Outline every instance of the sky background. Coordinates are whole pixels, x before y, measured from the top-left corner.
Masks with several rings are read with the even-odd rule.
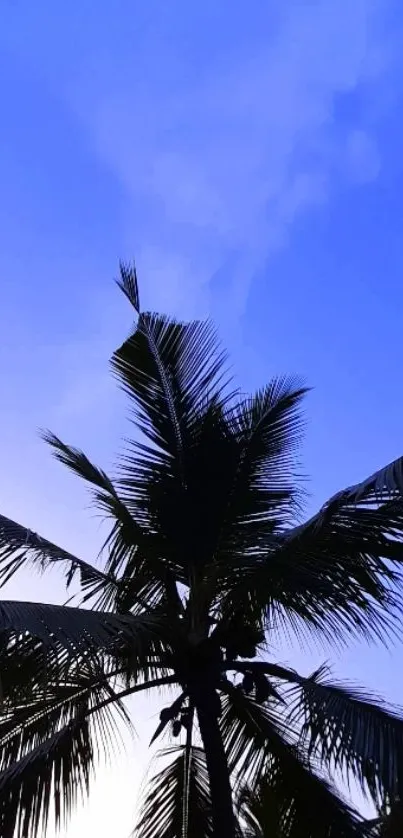
[[[124,403],[108,371],[108,358],[130,328],[130,310],[112,282],[120,259],[136,258],[145,306],[185,317],[213,315],[231,352],[243,388],[253,388],[280,372],[300,373],[314,389],[306,403],[309,420],[304,457],[314,507],[339,488],[354,483],[403,452],[402,336],[403,272],[401,229],[403,215],[402,108],[403,82],[403,15],[395,0],[253,0],[243,1],[84,0],[64,4],[41,0],[2,0],[0,6],[0,326],[1,330],[0,511],[84,557],[93,559],[102,538],[84,489],[55,462],[37,436],[37,427],[48,427],[108,468],[125,428]],[[90,804],[74,816],[66,837],[127,838],[133,823],[140,778],[147,764],[145,745],[156,719],[156,707],[148,701],[136,703],[135,720],[140,740],[111,767],[102,770]],[[338,657],[330,653],[337,672],[363,683],[403,704],[403,648],[383,651],[354,646]],[[26,572],[9,586],[8,597],[62,601],[64,594],[58,576],[39,578]],[[280,651],[283,658],[307,670],[329,654],[295,648]]]

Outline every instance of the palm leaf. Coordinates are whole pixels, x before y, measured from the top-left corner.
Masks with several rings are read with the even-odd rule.
[[[46,827],[53,802],[57,826],[64,821],[77,801],[78,796],[88,794],[90,779],[94,764],[94,755],[87,721],[77,720],[63,728],[46,741],[42,743],[0,773],[0,834],[5,838],[35,838],[41,824]]]
[[[94,487],[93,493],[95,504],[112,522],[112,527],[103,546],[102,551],[108,550],[105,579],[94,586],[88,586],[83,601],[85,602],[97,595],[96,605],[103,608],[114,606],[120,611],[131,610],[136,607],[143,611],[155,603],[155,594],[160,602],[166,589],[168,570],[159,557],[158,547],[149,529],[145,530],[132,515],[118,493],[112,481],[103,470],[94,465],[83,452],[64,443],[52,433],[47,432],[42,436],[52,448],[56,459]]]
[[[66,667],[62,677],[58,676],[44,679],[40,666],[35,673],[35,680],[31,683],[20,683],[18,693],[14,688],[5,696],[0,717],[0,770],[4,771],[30,753],[32,749],[45,742],[60,730],[75,720],[98,712],[99,708],[109,704],[111,689],[108,674],[95,670],[82,662],[80,666]],[[107,715],[103,714],[101,720],[103,727],[102,733],[105,739],[106,723],[110,721]],[[124,709],[117,698],[114,705],[125,720]]]
[[[403,549],[401,544],[403,533],[403,458],[399,458],[360,483],[339,492],[330,499],[313,518],[303,525],[285,533],[279,556],[286,567],[297,564],[301,571],[301,582],[315,592],[315,576],[321,586],[317,592],[327,608],[323,610],[327,618],[332,615],[328,625],[333,632],[339,626],[349,628],[367,636],[384,637],[385,632],[397,630],[396,612],[401,609],[401,598]],[[311,601],[308,608],[315,610]]]
[[[357,685],[330,681],[330,670],[324,664],[309,677],[303,677],[295,671],[279,665],[265,662],[252,662],[228,661],[227,668],[240,673],[254,672],[263,674],[275,680],[284,702],[290,706],[284,712],[284,723],[289,723],[292,729],[300,731],[299,740],[308,755],[313,755],[329,769],[342,771],[347,782],[353,776],[365,791],[380,800],[402,793],[403,783],[403,709],[390,706],[385,702]],[[289,686],[281,690],[281,683]]]
[[[98,467],[94,465],[82,451],[76,448],[66,445],[63,441],[50,431],[43,431],[41,435],[43,440],[51,447],[54,455],[57,460],[83,479],[92,485],[114,496],[115,490],[112,482],[104,471]]]
[[[359,503],[364,501],[368,503],[373,501],[379,504],[396,499],[401,499],[403,495],[403,457],[400,457],[378,470],[362,481],[339,492],[331,498],[327,505],[332,507],[334,503],[338,505],[347,501],[350,503]]]
[[[21,699],[25,701],[27,684],[32,689],[42,691],[48,684],[75,684],[79,673],[80,680],[89,674],[94,685],[99,683],[100,675],[112,680],[118,675],[121,683],[128,688],[171,676],[172,670],[169,666],[169,637],[167,643],[163,640],[165,630],[163,619],[153,617],[149,623],[141,618],[134,621],[137,626],[136,637],[131,630],[129,634],[119,633],[105,649],[98,650],[90,646],[84,648],[82,643],[77,648],[68,643],[49,636],[45,641],[27,633],[0,632],[0,707],[5,700],[18,707]]]
[[[0,718],[0,834],[6,838],[12,837],[17,826],[16,837],[36,836],[40,827],[45,828],[50,813],[54,812],[57,825],[65,822],[79,795],[88,792],[90,775],[95,767],[95,758],[103,748],[108,759],[117,739],[117,714],[131,726],[121,698],[155,687],[159,688],[172,684],[175,679],[170,677],[144,681],[118,693],[114,688],[112,675],[87,659],[78,663],[68,663],[63,671],[53,668],[44,681],[42,669],[37,660],[29,667],[34,676],[29,682],[21,673],[18,686],[11,680],[11,691],[6,691]],[[4,654],[0,662],[2,669],[5,663]],[[14,663],[11,649],[9,660]]]
[[[302,725],[302,741],[308,752],[314,754],[333,770],[338,769],[343,771],[345,778],[354,777],[364,790],[369,791],[374,797],[382,799],[387,795],[403,794],[403,710],[389,706],[383,701],[357,686],[340,683],[332,683],[329,679],[329,672],[326,667],[322,667],[309,678],[294,676],[295,687],[291,691],[292,707],[290,716],[292,723]]]
[[[130,530],[121,518],[117,517],[105,544],[109,553],[107,569],[114,574],[119,571],[114,596],[114,608],[120,612],[142,613],[156,607],[170,607],[172,619],[181,609],[181,603],[176,586],[177,563],[172,563],[165,557],[163,549],[159,548],[158,542],[151,530],[138,547],[140,539],[133,543]],[[111,516],[115,515],[113,509]]]
[[[261,540],[261,533],[255,525],[272,520],[276,522],[276,528],[285,514],[288,519],[300,494],[296,482],[296,455],[301,439],[303,424],[299,409],[300,401],[308,391],[292,378],[281,377],[274,379],[264,388],[235,407],[231,415],[230,425],[237,441],[238,456],[229,503],[228,521],[243,525],[248,524],[252,529],[253,548]],[[243,548],[244,540],[241,533],[236,532]]]
[[[319,777],[293,753],[286,750],[281,756],[281,760],[273,758],[268,761],[264,776],[260,778],[257,788],[247,787],[240,792],[240,819],[245,824],[248,838],[342,838],[358,838],[363,835],[363,823],[357,813],[353,811],[325,780]]]
[[[134,264],[132,265],[122,262],[120,264],[120,277],[117,281],[117,284],[132,305],[138,315],[140,312],[140,302],[136,268]]]
[[[208,776],[204,752],[201,748],[192,745],[189,762],[189,781],[186,785],[186,756],[184,747],[172,749],[167,754],[176,754],[175,758],[154,777],[149,786],[141,808],[139,821],[134,832],[135,838],[209,838],[212,834],[212,823]],[[183,794],[187,784],[188,790],[187,810],[183,803]],[[183,823],[185,814],[187,823]]]
[[[254,790],[259,788],[258,784],[265,778],[267,784],[278,796],[281,814],[282,836],[296,838],[327,838],[341,836],[356,838],[359,834],[361,819],[336,792],[327,780],[318,773],[318,767],[312,761],[308,761],[297,745],[295,731],[281,719],[275,704],[271,708],[269,703],[264,707],[253,699],[244,695],[242,691],[228,684],[227,694],[223,700],[222,731],[231,767],[241,784],[240,799],[242,803],[245,786]]]
[[[100,612],[63,606],[17,601],[4,601],[0,602],[0,631],[8,635],[17,636],[26,633],[41,640],[45,645],[62,647],[73,652],[98,652],[104,650],[113,651],[113,646],[117,643],[130,643],[133,652],[153,650],[153,644],[158,636],[158,619],[152,616],[120,616],[105,612]]]
[[[52,447],[55,457],[72,471],[95,487],[93,494],[96,506],[114,523],[102,548],[108,550],[108,559],[106,565],[106,577],[113,580],[113,586],[101,582],[95,589],[90,587],[85,596],[84,602],[98,594],[97,607],[115,605],[119,610],[131,610],[139,606],[143,610],[161,601],[169,586],[169,568],[161,559],[158,544],[149,527],[143,528],[129,510],[118,493],[112,481],[105,472],[93,464],[83,452],[64,443],[52,433],[46,432],[43,436],[46,442]]]
[[[280,730],[287,741],[291,729],[287,730],[283,723],[278,701],[273,701],[264,706],[228,681],[223,683],[220,687],[222,691],[222,713],[220,719],[221,730],[230,770],[242,785],[249,783],[254,783],[263,771],[269,750],[270,737],[278,735]]]
[[[255,555],[238,558],[235,563],[239,584],[232,585],[227,582],[229,602],[238,601],[238,607],[253,607],[257,612],[265,610],[268,624],[281,630],[288,627],[297,630],[310,627],[328,640],[340,642],[348,633],[371,639],[383,639],[399,632],[398,612],[401,606],[401,590],[403,578],[400,567],[403,559],[403,553],[399,539],[403,533],[403,499],[375,507],[358,506],[344,499],[333,506],[326,507],[306,524],[267,539],[265,549],[256,548]]]
[[[141,565],[138,550],[138,544],[146,548],[149,564],[153,559],[154,553],[151,541],[132,517],[122,501],[118,496],[111,482],[104,472],[92,464],[82,452],[66,445],[52,434],[46,432],[45,438],[55,450],[55,456],[77,474],[97,487],[95,499],[99,507],[114,523],[105,544],[109,553],[109,560],[105,572],[76,557],[10,519],[0,516],[0,583],[4,584],[21,568],[30,562],[41,571],[55,564],[66,565],[66,582],[68,587],[78,571],[80,578],[81,588],[84,594],[82,601],[95,600],[96,607],[107,608],[114,607],[118,598],[120,603],[127,588],[127,572],[122,579],[116,574],[130,564],[134,564],[136,568]],[[154,573],[159,570],[161,576],[161,567],[156,559],[153,563]]]
[[[28,563],[31,563],[41,571],[53,565],[65,566],[67,587],[71,584],[75,574],[79,572],[81,585],[84,591],[90,591],[92,596],[101,590],[108,590],[113,594],[118,583],[111,574],[106,574],[95,567],[38,535],[22,525],[10,519],[0,515],[0,584],[4,586],[14,574]]]
[[[237,563],[237,570],[242,576],[242,585],[231,594],[246,604],[252,602],[256,610],[266,605],[268,621],[282,629],[288,624],[297,630],[309,625],[330,640],[335,638],[339,641],[346,630],[368,638],[382,639],[399,631],[398,611],[401,607],[402,571],[403,502],[402,487],[403,459],[399,458],[360,483],[336,494],[307,523],[272,536],[256,548],[253,557],[242,557]]]
[[[137,421],[141,430],[161,452],[172,459],[171,468],[177,469],[176,474],[183,479],[185,438],[194,419],[200,410],[207,396],[211,399],[221,392],[222,373],[225,356],[219,349],[215,331],[209,323],[197,322],[182,324],[163,316],[148,314],[140,314],[136,329],[115,354],[112,359],[112,367],[129,396],[134,399]]]
[[[51,432],[47,431],[42,434],[43,439],[50,445],[56,459],[95,488],[93,494],[97,507],[103,511],[114,523],[114,530],[108,537],[106,543],[109,547],[114,540],[114,534],[117,527],[121,534],[124,550],[124,555],[118,554],[116,549],[110,550],[107,568],[108,575],[117,573],[121,568],[123,560],[127,557],[127,552],[137,551],[139,547],[147,550],[150,555],[150,539],[148,535],[132,516],[122,500],[119,496],[113,482],[103,470],[93,464],[82,451],[66,444]]]

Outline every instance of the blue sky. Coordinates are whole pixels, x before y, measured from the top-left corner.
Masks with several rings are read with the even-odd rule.
[[[0,12],[0,166],[1,376],[3,392],[0,443],[3,478],[0,488],[1,511],[90,559],[101,538],[83,489],[53,462],[35,434],[38,427],[48,427],[107,466],[113,459],[124,424],[124,405],[107,371],[108,356],[130,327],[130,313],[112,282],[119,259],[136,257],[145,304],[183,316],[215,316],[244,386],[252,388],[280,371],[300,373],[314,388],[307,404],[309,420],[304,462],[311,479],[312,505],[403,453],[402,339],[403,261],[399,235],[403,210],[402,117],[402,14],[394,0],[350,0],[211,2],[100,0],[66,4],[3,0]],[[92,828],[99,838],[125,838],[131,826],[138,780],[145,763],[145,750],[136,746],[112,772],[102,772],[91,807],[76,816],[67,835],[79,838]],[[353,648],[335,662],[337,670],[401,700],[403,650],[387,652]],[[10,597],[60,599],[62,591],[57,578],[39,580],[27,575],[10,586]],[[154,709],[138,705],[138,731],[148,730]],[[318,651],[304,651],[303,667],[318,659]],[[287,650],[288,659],[301,658],[301,650]]]

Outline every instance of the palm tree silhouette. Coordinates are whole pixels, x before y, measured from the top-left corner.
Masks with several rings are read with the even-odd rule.
[[[79,451],[48,432],[45,436],[58,460],[90,484],[96,506],[110,521],[102,571],[5,517],[0,517],[0,572],[3,583],[22,567],[64,566],[68,584],[77,576],[82,590],[81,608],[0,602],[2,705],[0,720],[0,836],[38,836],[54,804],[58,823],[68,814],[80,791],[87,792],[99,745],[109,750],[116,713],[128,717],[123,698],[147,690],[176,690],[162,710],[154,740],[169,729],[179,740],[144,798],[135,835],[139,838],[228,838],[249,833],[259,804],[271,799],[270,824],[278,823],[287,838],[350,838],[362,834],[363,819],[343,800],[330,778],[334,773],[353,778],[374,798],[396,792],[402,775],[403,725],[401,713],[357,686],[334,682],[325,665],[307,678],[271,659],[266,640],[288,631],[340,642],[353,636],[379,639],[399,629],[403,518],[403,462],[401,458],[355,486],[337,493],[307,522],[300,524],[304,498],[296,460],[303,429],[300,406],[307,389],[293,379],[277,378],[249,398],[236,391],[226,371],[227,360],[211,323],[179,323],[165,316],[141,312],[135,269],[122,265],[119,285],[135,310],[135,329],[112,357],[112,368],[129,399],[133,436],[126,443],[114,481]],[[252,799],[245,789],[257,789]]]

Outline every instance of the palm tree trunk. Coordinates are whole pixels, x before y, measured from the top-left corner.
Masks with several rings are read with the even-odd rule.
[[[212,807],[213,829],[213,838],[235,838],[235,820],[233,811],[232,796],[227,758],[224,747],[216,711],[217,703],[217,697],[214,690],[199,690],[196,705],[201,737],[203,742],[210,785],[210,791]]]

